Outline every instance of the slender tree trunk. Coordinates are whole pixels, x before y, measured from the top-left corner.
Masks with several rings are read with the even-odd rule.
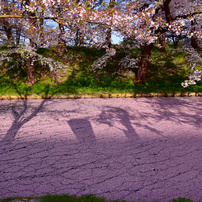
[[[200,49],[199,42],[198,44],[198,39],[196,35],[197,34],[193,34],[193,36],[191,38],[191,46],[195,49]],[[194,27],[196,23],[195,19],[194,21],[191,22],[192,29],[193,33],[195,31],[195,27]]]
[[[80,32],[79,27],[76,31],[75,44],[75,46],[84,46],[84,34]]]
[[[59,36],[59,44],[58,42],[59,48],[58,46],[57,53],[60,55],[58,56],[62,56],[64,52],[64,51],[66,48],[66,41],[62,38],[65,32],[64,27],[63,25],[59,24],[60,33]]]
[[[75,44],[75,46],[84,46],[84,34],[80,32],[79,27],[76,31]]]
[[[12,29],[7,20],[5,18],[3,21],[3,27],[5,31],[7,38],[9,41],[13,39],[12,34]]]
[[[79,36],[80,42],[80,46],[84,46],[84,34],[80,32],[79,31],[80,35],[80,38]]]
[[[11,26],[8,20],[7,19],[3,19],[2,22],[3,28],[5,32],[7,39],[9,42],[9,43],[13,43],[13,37],[12,33],[13,35],[12,31],[13,31]],[[3,12],[8,15],[10,14],[10,12],[8,8],[8,0],[2,0],[2,2],[5,7],[3,8]]]
[[[171,20],[171,16],[169,4],[170,4],[171,0],[165,0],[164,3],[163,7],[164,7],[166,21],[170,24]],[[161,46],[160,51],[165,52],[165,48],[166,44],[165,39],[165,32],[161,32],[159,38],[159,42]]]
[[[75,46],[84,46],[84,35],[80,30],[78,27],[76,30],[75,42]],[[81,0],[76,0],[76,4],[78,4],[80,1]]]
[[[111,28],[107,28],[107,34],[105,43],[108,48],[111,48],[111,38],[112,32]],[[114,4],[115,0],[110,0],[109,8],[110,6],[110,8],[114,8]]]
[[[60,32],[59,37],[59,45],[64,47],[65,48],[66,47],[66,43],[64,39],[62,39],[63,36],[65,32],[64,28],[65,27],[60,24],[59,25]]]
[[[169,23],[170,25],[171,20],[171,16],[169,4],[170,4],[171,0],[168,0],[164,1],[164,7],[165,15],[167,23]]]
[[[16,22],[16,26],[17,24],[16,33],[16,38],[15,39],[17,47],[20,43],[21,37],[23,32],[22,31],[22,25],[21,24],[17,22],[17,19]],[[22,2],[18,4],[17,7],[20,11],[21,10],[23,9],[23,2]],[[14,3],[14,0],[13,1]]]
[[[111,28],[109,28],[107,32],[106,41],[107,42],[105,42],[107,47],[110,48],[111,48]]]
[[[44,20],[41,18],[39,22],[40,32],[40,42],[41,40],[40,46],[43,46],[44,44],[44,38],[45,40],[44,35],[44,26],[43,28],[44,24]],[[41,17],[44,17],[44,13],[43,10],[40,14]]]
[[[16,29],[16,45],[18,46],[20,42],[21,32],[21,28],[22,27]]]
[[[34,62],[34,58],[35,57],[31,56],[27,59],[27,67],[26,71],[27,75],[27,79],[26,84],[28,84],[30,86],[34,85],[36,81],[35,66]],[[29,19],[29,22],[33,27],[37,26],[37,20],[35,19]],[[30,41],[30,46],[36,49],[37,45],[31,38]],[[37,15],[33,12],[28,12],[28,15],[34,17]],[[27,0],[26,3],[26,5],[30,5],[30,0]]]
[[[79,29],[76,30],[75,42],[75,46],[79,46]]]
[[[142,54],[141,59],[139,64],[139,68],[136,79],[135,78],[135,83],[140,84],[144,84],[146,80],[147,76],[148,67],[149,63],[149,61],[152,51],[154,45],[152,44],[148,44],[150,45],[145,44],[143,50],[142,49]]]
[[[26,84],[30,86],[34,85],[36,81],[35,71],[35,67],[33,58],[31,57],[29,57],[27,61],[27,70],[26,68],[27,79]]]
[[[165,45],[166,47],[165,38],[165,33],[166,32],[162,33],[161,34],[159,37],[159,42],[161,46],[160,51],[165,52]]]
[[[58,25],[59,27],[59,29],[60,33],[59,31],[58,41],[58,45],[59,45],[58,49],[57,53],[58,52],[61,57],[62,55],[63,54],[65,49],[66,49],[66,40],[63,38],[65,33],[65,28],[60,22]],[[62,2],[58,8],[58,16],[60,17],[64,17],[62,16],[63,10],[63,6],[64,6]]]

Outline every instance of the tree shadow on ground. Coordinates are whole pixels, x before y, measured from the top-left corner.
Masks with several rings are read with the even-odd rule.
[[[126,137],[130,140],[140,140],[140,138],[135,130],[132,125],[130,119],[129,113],[125,110],[117,107],[113,107],[107,106],[102,112],[97,120],[100,123],[109,125],[109,126],[117,128],[123,131]],[[114,125],[114,121],[117,121],[122,124],[125,128],[126,129],[120,128],[118,128],[118,127]]]
[[[156,122],[163,121],[161,120],[170,121],[176,123],[179,125],[186,124],[191,124],[196,127],[201,127],[202,121],[201,111],[202,109],[202,102],[197,99],[196,97],[192,97],[176,98],[172,97],[174,98],[161,98],[151,99],[149,100],[145,99],[144,102],[150,104],[153,109],[155,112],[155,114],[147,114],[147,116],[151,116]]]
[[[12,115],[14,119],[11,126],[7,132],[4,137],[0,142],[6,142],[8,143],[14,140],[18,132],[24,124],[28,122],[36,116],[43,107],[45,103],[48,100],[44,99],[43,99],[39,106],[35,108],[34,109],[29,116],[26,117],[26,113],[27,113],[30,107],[29,105],[28,107],[28,102],[27,97],[28,93],[26,91],[26,94],[22,94],[17,88],[15,85],[16,92],[20,95],[21,101],[17,100],[14,105],[12,105],[11,109]],[[46,95],[48,95],[49,89],[49,84],[46,89]],[[18,103],[21,102],[22,102],[22,106],[21,104],[19,109]]]
[[[201,183],[201,152],[202,144],[200,131],[196,134],[189,134],[186,136],[178,130],[175,136],[169,136],[169,130],[167,140],[160,137],[150,136],[143,139],[144,144],[137,141],[131,141],[134,135],[135,139],[142,134],[138,133],[134,125],[154,132],[159,130],[151,125],[165,120],[169,127],[174,127],[173,131],[181,124],[185,123],[189,126],[199,127],[201,123],[201,105],[199,100],[193,105],[194,99],[191,101],[184,99],[173,98],[171,102],[165,100],[161,98],[149,99],[135,99],[125,100],[124,107],[120,101],[113,102],[111,106],[102,103],[86,101],[82,107],[77,106],[82,101],[74,100],[59,101],[57,100],[51,101],[49,108],[42,105],[46,119],[50,119],[50,115],[57,118],[61,118],[62,127],[68,128],[64,124],[68,123],[70,128],[63,131],[65,133],[52,138],[50,134],[42,138],[30,139],[22,139],[18,141],[13,141],[9,144],[2,144],[0,154],[0,197],[15,196],[29,196],[47,194],[55,194],[68,193],[72,195],[91,194],[107,197],[108,200],[115,199],[122,199],[130,201],[167,201],[174,198],[183,197],[190,198],[194,201],[198,201],[201,197],[200,187]],[[125,139],[111,139],[105,138],[96,140],[95,144],[88,145],[88,141],[94,141],[96,133],[92,130],[91,120],[101,124],[106,124],[115,128],[118,126],[130,141],[125,141]],[[49,129],[54,129],[58,123],[53,119]],[[68,136],[73,131],[77,139],[70,140]],[[37,130],[42,133],[45,129],[43,123]],[[19,114],[23,114],[24,107],[27,109],[31,106],[25,104]],[[15,119],[19,124],[24,115],[19,119]],[[97,105],[89,111],[88,110],[92,105]],[[17,111],[17,105],[11,112]],[[27,121],[31,121],[31,117],[27,116]],[[108,132],[103,126],[103,133]],[[95,109],[99,109],[98,113],[94,113]],[[75,118],[76,114],[83,118]],[[36,111],[33,115],[40,112]],[[86,108],[82,111],[83,106]]]
[[[134,141],[135,140],[140,140],[140,138],[138,134],[132,125],[131,121],[138,120],[138,118],[133,116],[130,116],[128,112],[128,111],[119,107],[114,107],[106,106],[102,111],[102,112],[96,120],[97,121],[102,124],[106,124],[111,127],[114,127],[123,131],[128,140]],[[137,123],[134,124],[139,127],[142,127],[157,134],[161,135],[161,132],[145,124],[144,125],[137,122]],[[121,123],[125,128],[125,129],[115,126],[115,122]]]

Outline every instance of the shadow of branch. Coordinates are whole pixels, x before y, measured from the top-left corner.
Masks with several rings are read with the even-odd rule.
[[[45,103],[48,100],[44,99],[43,99],[39,106],[36,108],[34,110],[30,115],[26,117],[26,114],[29,108],[28,103],[27,96],[27,92],[26,94],[22,94],[19,89],[18,90],[16,85],[16,92],[21,96],[22,108],[23,109],[19,109],[19,106],[17,105],[20,101],[18,99],[12,107],[11,110],[14,120],[11,126],[5,135],[1,142],[6,142],[6,143],[10,142],[14,140],[18,132],[23,125],[28,122],[36,116],[40,111],[43,107]],[[48,95],[49,91],[49,86],[48,84],[46,91],[46,95]]]
[[[130,120],[130,116],[128,112],[125,110],[121,108],[115,107],[111,107],[107,106],[106,109],[102,110],[102,112],[97,120],[99,123],[106,124],[112,127],[112,126],[115,127],[113,123],[113,120],[117,121],[127,129],[124,129],[116,127],[117,128],[123,131],[126,137],[130,140],[140,140],[140,138],[137,133],[135,129],[133,127]]]

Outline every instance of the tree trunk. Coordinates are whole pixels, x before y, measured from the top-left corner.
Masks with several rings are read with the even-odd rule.
[[[13,43],[13,32],[12,27],[7,19],[3,19],[2,21],[2,25],[4,26],[2,26],[5,32],[7,39],[9,43]],[[2,0],[3,6],[6,6],[2,9],[4,13],[4,14],[9,15],[10,13],[8,7],[8,0]]]
[[[75,46],[84,46],[84,34],[80,32],[80,30],[78,27],[76,30],[75,42]],[[76,0],[76,4],[79,4],[80,0]]]
[[[169,4],[170,4],[171,0],[168,0],[164,1],[164,6],[163,4],[164,7],[165,15],[167,23],[169,23],[170,25],[171,20],[171,16]]]
[[[84,34],[80,32],[79,31],[80,35],[80,46],[84,46]]]
[[[75,42],[75,46],[78,46],[79,44],[79,29],[76,30]]]
[[[66,48],[66,41],[62,38],[65,32],[64,27],[63,25],[59,24],[60,33],[59,36],[59,46],[63,46],[61,47]]]
[[[40,46],[43,46],[44,44],[45,39],[44,34],[44,26],[43,28],[44,24],[43,16],[44,18],[44,13],[43,10],[40,14],[41,19],[39,20],[40,34],[40,42],[41,40]]]
[[[29,57],[27,61],[27,70],[26,68],[27,79],[26,84],[30,86],[34,85],[36,81],[35,68],[34,61],[32,57]]]
[[[105,43],[108,48],[111,48],[111,38],[112,32],[111,28],[107,28],[108,30],[107,29],[107,34]],[[110,0],[109,8],[110,6],[110,8],[114,8],[114,6],[115,0]]]
[[[111,28],[109,28],[107,32],[107,35],[105,43],[108,48],[111,48]]]
[[[152,44],[148,44],[150,45],[145,44],[143,50],[142,49],[142,54],[141,59],[139,64],[139,68],[136,79],[135,78],[135,83],[140,84],[144,84],[145,80],[146,82],[147,73],[148,69],[149,61],[152,51],[154,45]]]
[[[18,46],[20,43],[21,32],[21,28],[22,27],[16,29],[16,45]]]
[[[179,41],[181,38],[181,34],[178,36],[174,36],[174,33],[172,33],[172,38],[174,47],[177,48]]]
[[[3,27],[5,31],[8,41],[12,40],[11,41],[13,40],[12,33],[12,27],[11,27],[6,19],[3,19]]]
[[[75,44],[75,46],[84,46],[84,34],[80,32],[79,27],[76,31]]]
[[[198,43],[197,36],[194,34],[191,38],[191,46],[195,49],[200,49],[200,47]]]
[[[165,52],[165,45],[166,47],[165,38],[165,33],[161,33],[161,35],[159,37],[159,42],[161,46],[160,51]]]
[[[194,33],[192,37],[191,38],[191,46],[195,49],[200,49],[200,48],[196,34]],[[196,20],[193,20],[192,22],[191,20],[192,32],[196,31],[195,30]]]
[[[28,57],[27,62],[27,66],[26,70],[27,78],[26,84],[30,86],[34,85],[36,81],[35,68],[34,62],[34,58],[35,57],[32,56]],[[30,25],[34,27],[38,26],[37,25],[37,20],[35,19],[31,19],[30,17],[29,21]],[[30,46],[33,48],[37,48],[37,46],[36,42],[32,39],[30,37]],[[37,15],[33,12],[28,11],[28,16],[34,17]],[[26,3],[26,5],[30,6],[30,0],[27,0]]]
[[[171,20],[171,16],[169,4],[170,4],[171,0],[165,0],[163,4],[163,8],[165,13],[165,17],[168,24],[169,23],[170,25]],[[161,46],[160,51],[165,52],[165,45],[166,47],[165,38],[165,31],[163,32],[161,32],[159,38],[159,42]]]

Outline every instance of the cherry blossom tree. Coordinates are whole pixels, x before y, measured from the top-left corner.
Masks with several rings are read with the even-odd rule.
[[[158,36],[161,36],[160,40],[161,50],[165,51],[165,32],[173,32],[179,35],[180,33],[185,34],[189,37],[192,35],[196,36],[198,39],[201,35],[201,29],[197,29],[193,30],[191,26],[185,26],[185,23],[190,25],[190,21],[197,18],[197,17],[201,18],[201,4],[187,0],[188,1],[167,0],[163,0],[158,3],[155,1],[150,1],[151,4],[142,10],[138,8],[140,12],[136,12],[139,18],[134,26],[137,29],[139,26],[139,31],[145,31],[141,34],[136,31],[132,32],[132,37],[138,39],[143,39],[142,50],[142,56],[140,60],[139,69],[136,80],[137,83],[143,83],[146,79],[146,75],[148,67],[149,59],[151,55],[154,43],[157,41]],[[138,33],[138,35],[135,35],[134,32]],[[143,20],[144,18],[145,22]]]
[[[192,46],[199,48],[199,41],[201,38],[201,27],[197,22],[201,20],[201,4],[199,1],[185,0],[150,0],[146,1],[140,0],[123,2],[124,7],[114,6],[114,1],[110,1],[109,7],[105,4],[101,5],[98,10],[94,8],[98,1],[89,1],[49,0],[20,0],[9,6],[9,14],[5,10],[5,5],[1,4],[0,10],[1,12],[0,19],[17,19],[21,26],[26,39],[29,39],[29,45],[33,51],[41,44],[48,47],[54,40],[58,40],[65,45],[67,38],[78,38],[77,33],[80,37],[80,44],[83,45],[84,37],[95,46],[108,49],[106,53],[112,56],[116,52],[112,49],[110,52],[111,40],[111,32],[114,31],[124,36],[135,40],[137,47],[141,48],[142,52],[139,62],[139,69],[136,78],[136,83],[144,83],[146,80],[150,57],[154,46],[159,39],[162,51],[165,51],[165,33],[170,32],[177,34],[182,34],[192,38]],[[28,84],[33,85],[35,81],[34,72],[34,66],[35,56],[29,56],[27,62],[27,70]],[[55,28],[44,23],[44,21],[56,22],[59,26]],[[21,3],[21,8],[18,7]]]

